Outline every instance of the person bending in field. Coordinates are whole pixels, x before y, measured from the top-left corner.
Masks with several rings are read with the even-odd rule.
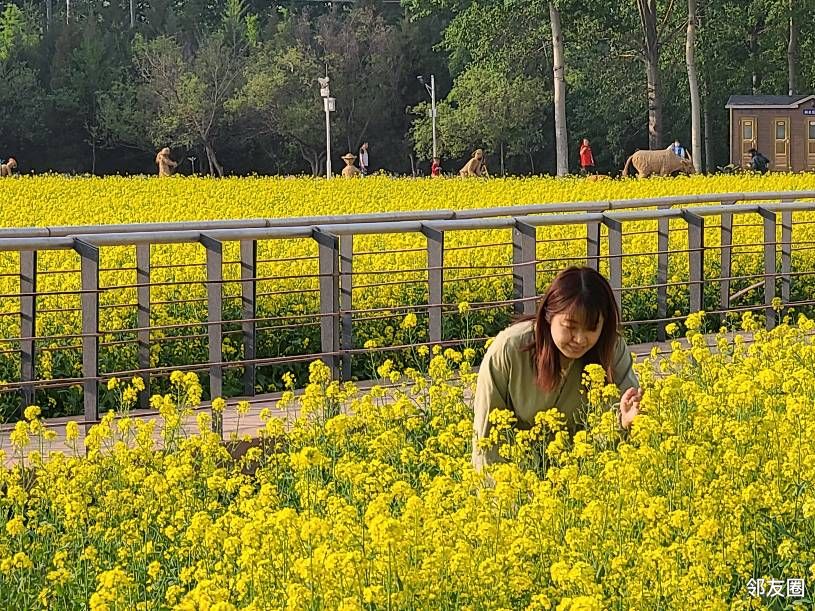
[[[633,359],[620,331],[620,315],[610,284],[600,273],[589,267],[571,267],[559,273],[540,301],[536,315],[522,320],[501,331],[487,350],[478,372],[474,406],[473,466],[479,470],[485,465],[502,461],[496,448],[479,449],[479,440],[489,437],[491,426],[489,416],[493,410],[508,409],[514,413],[517,429],[530,429],[534,424],[536,414],[555,407],[566,416],[566,429],[573,435],[581,425],[581,413],[585,400],[581,393],[581,380],[585,365],[595,363],[602,366],[608,379],[617,385],[621,392],[619,426],[627,430],[638,413],[642,394],[633,369]]]

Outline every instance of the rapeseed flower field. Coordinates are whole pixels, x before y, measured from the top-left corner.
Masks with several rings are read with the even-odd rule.
[[[409,180],[377,176],[358,181],[248,177],[219,180],[182,177],[161,180],[151,177],[21,177],[0,183],[0,227],[14,227],[328,215],[409,210],[463,209],[524,204],[635,198],[702,193],[815,189],[815,174],[774,174],[765,176],[731,175],[661,179],[588,181],[584,179],[524,178],[480,180]],[[421,234],[392,234],[355,237],[353,309],[354,348],[383,347],[428,341],[426,312],[419,307],[427,302],[426,241]],[[258,324],[257,357],[271,357],[319,353],[318,258],[315,240],[266,240],[258,244],[258,317],[271,319]],[[510,229],[486,231],[454,231],[445,236],[444,339],[491,337],[509,321],[511,308],[492,304],[512,298],[512,252]],[[151,326],[151,366],[170,367],[207,361],[205,255],[201,244],[153,245],[151,257]],[[73,251],[39,252],[37,337],[36,377],[44,380],[77,377],[82,369],[77,333],[81,332],[80,296],[63,293],[80,289],[79,256]],[[137,369],[135,248],[129,247],[101,248],[100,373]],[[624,225],[623,286],[639,287],[656,284],[656,222],[631,222]],[[538,228],[538,288],[542,290],[558,270],[585,257],[584,226]],[[687,236],[682,220],[671,224],[667,316],[684,316],[689,314]],[[19,255],[4,251],[0,261],[0,337],[19,338]],[[733,243],[745,245],[733,251],[733,277],[762,273],[761,228],[753,216],[736,216]],[[78,386],[40,392],[44,413],[50,417],[81,412],[81,390]],[[632,321],[656,318],[657,289],[628,290],[623,293],[623,318]],[[15,341],[0,345],[0,380],[11,381],[20,375]],[[718,228],[705,230],[705,243],[712,248],[705,258],[705,277],[719,278]],[[222,350],[226,360],[242,359],[243,348],[238,325],[226,324]],[[224,320],[241,319],[238,282],[224,283]],[[260,367],[257,379],[258,392],[282,389],[282,367]],[[239,278],[238,243],[225,243],[224,278],[233,281]],[[792,271],[813,269],[810,251],[798,247],[792,254]],[[807,277],[795,277],[790,300],[808,299],[813,287]],[[226,370],[225,394],[237,394],[241,389],[240,367]],[[20,415],[22,407],[13,394],[0,399],[0,416]],[[707,283],[703,308],[714,311],[718,302],[718,283]],[[631,329],[630,341],[654,340],[654,325]],[[794,241],[815,240],[815,225],[796,225]],[[415,326],[400,325],[404,306],[417,306]],[[367,358],[354,359],[354,376],[370,375]],[[744,293],[740,307],[761,299],[760,287]],[[751,287],[753,278],[732,281],[732,292]],[[305,365],[293,368],[301,383],[307,378]],[[103,405],[112,406],[113,396],[102,393]],[[458,310],[461,303],[471,306],[466,313]],[[403,357],[390,354],[402,366]]]
[[[629,436],[618,436],[613,405],[617,393],[591,367],[586,370],[586,428],[570,439],[556,410],[541,414],[532,431],[512,434],[511,413],[496,412],[494,439],[509,462],[475,474],[470,463],[474,350],[415,349],[415,367],[398,370],[390,359],[378,365],[380,384],[363,393],[352,384],[331,381],[327,366],[313,361],[304,393],[295,397],[292,375],[279,405],[265,409],[258,444],[236,459],[212,430],[209,412],[198,413],[198,432],[181,430],[182,418],[201,401],[202,388],[194,374],[173,373],[171,390],[151,400],[162,416],[151,423],[108,414],[72,452],[44,457],[49,443],[39,408],[29,407],[5,451],[18,462],[0,469],[0,598],[6,608],[23,609],[367,609],[743,609],[811,605],[815,578],[815,322],[802,316],[766,332],[749,313],[740,322],[745,335],[721,336],[712,351],[700,333],[706,318],[699,312],[685,320],[689,342],[684,348],[676,341],[668,358],[646,361],[636,367],[646,394]],[[126,406],[142,385],[138,379],[110,383]],[[278,408],[299,406],[298,419],[287,423]],[[68,425],[68,437],[76,443],[78,426]],[[217,402],[217,409],[246,409]]]

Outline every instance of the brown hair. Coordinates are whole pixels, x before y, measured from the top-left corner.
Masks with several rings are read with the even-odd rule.
[[[573,311],[585,327],[595,329],[602,315],[603,326],[597,342],[581,359],[583,365],[594,363],[601,365],[611,382],[615,346],[619,334],[620,314],[612,289],[605,277],[591,267],[570,267],[560,272],[545,292],[534,317],[534,343],[525,348],[531,352],[536,372],[536,382],[542,390],[553,391],[561,381],[561,354],[552,337],[550,323],[554,315]]]

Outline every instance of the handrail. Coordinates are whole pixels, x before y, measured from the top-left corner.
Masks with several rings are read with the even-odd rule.
[[[426,284],[427,302],[410,303],[426,312],[428,345],[446,342],[443,319],[456,311],[445,298],[444,285],[467,278],[456,278],[457,265],[445,265],[445,236],[447,232],[496,229],[511,230],[511,259],[499,262],[511,279],[511,295],[495,295],[521,315],[534,312],[538,294],[537,280],[546,267],[558,267],[577,260],[607,273],[618,306],[627,290],[655,290],[656,306],[645,321],[655,324],[661,340],[669,315],[669,257],[687,258],[687,279],[671,280],[670,286],[687,285],[689,310],[701,310],[706,302],[722,312],[735,311],[731,286],[734,255],[739,244],[733,245],[734,215],[756,215],[764,238],[751,240],[763,255],[763,269],[756,270],[764,289],[757,309],[765,312],[769,326],[776,322],[776,283],[780,283],[781,303],[794,303],[789,287],[800,274],[815,274],[815,270],[792,270],[793,212],[815,211],[814,192],[735,193],[596,202],[576,202],[461,211],[411,211],[399,213],[272,219],[43,228],[0,230],[0,251],[20,251],[20,293],[9,292],[5,298],[20,297],[20,337],[4,339],[19,346],[21,379],[7,383],[3,391],[21,390],[24,400],[33,400],[35,390],[74,384],[83,386],[85,419],[90,422],[98,416],[98,383],[112,372],[99,372],[99,351],[105,331],[100,325],[100,294],[109,289],[100,284],[100,252],[105,247],[136,246],[136,281],[115,288],[136,289],[136,327],[126,331],[135,336],[139,368],[127,373],[144,372],[148,388],[151,375],[177,366],[161,364],[150,368],[151,342],[168,341],[151,337],[151,331],[183,325],[150,325],[151,307],[164,303],[151,300],[151,244],[195,244],[206,257],[206,278],[198,281],[206,286],[206,320],[188,326],[203,326],[208,353],[206,362],[178,363],[177,368],[209,371],[210,396],[221,396],[224,369],[243,367],[245,395],[253,394],[257,366],[299,361],[304,355],[257,357],[257,312],[258,284],[274,279],[259,274],[258,242],[263,240],[294,239],[316,241],[318,270],[304,272],[311,290],[319,293],[319,310],[311,313],[320,331],[318,356],[327,360],[335,374],[347,378],[351,376],[351,358],[361,353],[353,341],[353,325],[375,309],[355,310],[352,300],[356,276],[365,272],[354,271],[354,236],[405,233],[420,234],[425,240],[426,265],[410,263],[410,271],[427,273],[410,282]],[[37,252],[51,250],[75,250],[79,256],[81,287],[61,294],[81,296],[81,332],[69,337],[81,340],[82,377],[49,381],[36,379],[36,353],[47,338],[37,334],[38,298],[52,293],[37,291],[38,264]],[[536,232],[537,227],[585,225],[585,256],[578,250],[561,254],[565,259],[546,259]],[[624,252],[625,224],[653,220],[657,244],[644,253]],[[655,274],[637,287],[623,286],[624,261],[645,256],[656,258]],[[228,362],[221,349],[225,333],[243,335],[243,359]],[[224,320],[226,299],[240,298],[239,319]],[[239,242],[240,261],[224,261],[225,243]],[[716,277],[705,277],[705,253],[716,256]],[[240,263],[240,278],[223,278],[227,264]],[[720,245],[705,246],[705,234],[715,230],[720,232]],[[240,295],[224,295],[222,288],[226,282],[239,284]],[[669,232],[679,229],[684,244],[669,244]],[[710,284],[718,285],[719,303],[710,304]],[[706,224],[706,218],[720,216],[720,224]],[[235,330],[224,325],[241,325]]]
[[[581,202],[559,202],[460,210],[445,209],[423,211],[419,210],[347,215],[330,215],[302,217],[259,218],[243,219],[100,225],[50,226],[22,228],[18,227],[0,228],[0,239],[11,238],[41,238],[106,233],[130,233],[168,231],[238,229],[367,223],[394,221],[417,221],[467,219],[552,213],[566,213],[578,211],[592,212],[658,206],[671,206],[717,202],[754,201],[799,199],[815,199],[815,191],[779,191],[775,192],[737,192],[672,196],[637,199],[600,200]]]
[[[68,250],[76,248],[78,241],[98,247],[155,244],[196,243],[208,238],[223,241],[312,238],[316,232],[338,236],[420,232],[429,229],[439,231],[511,229],[521,222],[533,227],[590,223],[611,220],[622,222],[682,218],[689,214],[700,216],[711,216],[727,213],[749,214],[765,210],[770,212],[789,211],[815,211],[815,202],[790,201],[780,204],[744,204],[735,209],[732,204],[696,207],[687,209],[665,208],[642,210],[626,210],[598,213],[557,213],[544,216],[518,215],[495,217],[477,217],[443,220],[379,221],[336,223],[331,224],[233,228],[168,230],[104,233],[75,233],[60,237],[12,237],[0,238],[0,251],[43,250]]]

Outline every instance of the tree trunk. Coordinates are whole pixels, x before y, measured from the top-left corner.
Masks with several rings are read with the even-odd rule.
[[[798,73],[799,51],[799,26],[795,4],[795,0],[789,0],[789,9],[790,13],[789,22],[789,39],[787,55],[788,65],[788,74],[789,96],[798,94]]]
[[[130,12],[130,28],[133,29],[135,28],[135,0],[130,0],[129,4]]]
[[[712,138],[713,140],[711,117],[709,103],[709,96],[706,95],[703,102],[704,114],[704,143],[705,165],[707,173],[713,173],[714,165],[712,153]]]
[[[46,30],[49,31],[51,26],[52,14],[52,0],[46,0]]]
[[[70,23],[69,22],[70,14],[70,0],[66,0],[66,24]]]
[[[689,83],[691,116],[691,127],[692,157],[694,168],[699,174],[702,170],[702,146],[701,109],[699,85],[695,55],[696,33],[696,10],[697,0],[688,0],[688,16],[686,46],[686,60]]]
[[[569,168],[568,145],[568,137],[566,117],[566,101],[564,47],[559,9],[555,7],[554,2],[549,2],[549,9],[552,34],[553,54],[554,100],[554,112],[557,167],[557,176],[564,176],[568,174]]]
[[[530,162],[531,170],[531,175],[535,175],[534,157],[531,151],[529,151],[528,154]]]
[[[648,124],[649,128],[649,148],[653,150],[663,148],[662,106],[660,76],[659,71],[659,43],[657,29],[657,11],[656,0],[637,0],[638,7],[644,36],[644,45],[643,49],[646,66],[648,110],[649,118]]]
[[[752,72],[752,95],[758,95],[761,87],[762,75],[759,69],[761,58],[761,53],[759,40],[759,36],[763,30],[765,19],[763,15],[759,15],[750,33],[750,41],[749,45],[750,53],[750,61]]]
[[[504,145],[503,141],[500,145],[500,161],[501,173],[502,177],[505,177],[504,153]]]
[[[205,148],[209,164],[210,174],[213,176],[217,174],[218,177],[223,177],[223,167],[219,163],[214,149],[210,143],[205,143]]]

